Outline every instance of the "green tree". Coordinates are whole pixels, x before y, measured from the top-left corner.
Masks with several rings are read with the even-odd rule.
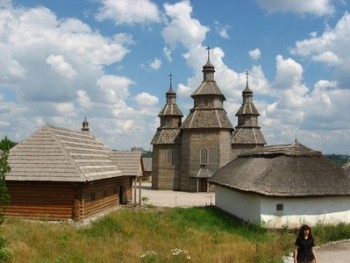
[[[350,156],[348,155],[332,154],[326,154],[326,157],[330,159],[336,163],[340,165],[344,165],[345,164],[350,160]]]
[[[6,135],[5,138],[0,141],[0,150],[5,151],[7,150],[8,151],[18,143],[16,143],[8,139]]]
[[[6,174],[10,171],[10,167],[7,161],[8,160],[9,150],[16,144],[11,141],[6,137],[0,141],[0,226],[4,220],[4,212],[9,203],[10,198],[8,190],[5,179]],[[11,258],[11,253],[9,249],[5,247],[6,239],[0,235],[0,262],[6,262]]]
[[[7,161],[10,149],[16,145],[16,143],[10,140],[9,140],[6,135],[5,138],[0,141],[0,226],[4,219],[4,209],[8,206],[10,197],[8,191],[8,190],[5,179],[6,173],[10,172],[10,167]]]
[[[10,167],[7,161],[9,152],[8,148],[4,150],[0,149],[1,153],[0,160],[0,226],[3,222],[4,218],[4,211],[8,205],[9,203],[9,195],[8,190],[5,179],[6,173],[10,172]]]

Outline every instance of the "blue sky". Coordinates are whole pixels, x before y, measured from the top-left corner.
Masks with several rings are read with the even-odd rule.
[[[177,103],[185,116],[194,105],[190,95],[202,80],[202,67],[207,61],[207,46],[211,46],[210,59],[215,68],[215,78],[226,98],[224,106],[233,125],[237,125],[235,114],[242,102],[241,93],[245,86],[245,72],[249,71],[249,84],[254,93],[254,102],[261,115],[259,122],[268,144],[292,143],[295,139],[307,146],[325,153],[350,154],[350,25],[349,2],[342,0],[279,0],[212,1],[208,0],[180,1],[120,0],[0,0],[0,139],[7,135],[11,140],[20,141],[47,123],[79,131],[86,115],[91,131],[110,148],[122,150],[138,147],[151,150],[150,142],[159,124],[158,114],[165,103],[165,94],[169,87],[169,73],[173,74],[173,87],[177,93]]]

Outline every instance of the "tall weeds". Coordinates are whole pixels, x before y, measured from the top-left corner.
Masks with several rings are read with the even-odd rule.
[[[11,219],[7,219],[2,226],[2,232],[8,242],[8,246],[12,252],[12,258],[10,262],[55,262],[114,263],[118,262],[137,263],[199,262],[204,263],[208,262],[223,263],[237,262],[244,263],[276,263],[281,261],[281,257],[293,249],[295,233],[269,231],[242,222],[213,207],[194,207],[196,208],[142,209],[122,209],[109,214],[84,227],[78,227],[74,224],[64,223],[46,223]],[[350,228],[344,225],[345,230]]]

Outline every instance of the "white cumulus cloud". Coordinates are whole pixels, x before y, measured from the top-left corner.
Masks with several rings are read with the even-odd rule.
[[[155,58],[150,64],[150,68],[154,70],[158,70],[161,66],[162,62],[159,58]]]
[[[281,12],[291,12],[295,13],[302,14],[308,13],[316,16],[320,16],[334,14],[335,10],[334,6],[331,4],[331,0],[309,0],[305,1],[287,0],[277,0],[279,1],[271,0],[257,0],[261,7],[265,9],[270,13]]]
[[[215,28],[220,37],[224,39],[230,39],[230,37],[228,31],[230,27],[231,26],[226,25],[222,25],[217,21],[215,21]]]
[[[350,38],[348,37],[350,34],[350,13],[345,13],[333,28],[328,26],[325,29],[323,33],[319,36],[312,34],[310,38],[302,40],[296,42],[294,48],[291,49],[291,54],[300,56],[304,58],[309,59],[315,63],[320,63],[328,67],[330,66],[334,71],[334,75],[337,76],[338,80],[340,86],[348,87],[350,84],[350,76],[348,73],[350,70]]]
[[[64,56],[58,55],[49,55],[51,56],[47,57],[46,61],[51,67],[54,71],[64,77],[71,79],[77,75],[77,73],[69,63],[67,63],[63,57]]]
[[[126,77],[121,76],[109,75],[105,75],[98,79],[96,83],[96,84],[100,89],[103,101],[110,103],[114,103],[120,100],[125,100],[129,95],[129,85],[133,84],[133,81]]]
[[[253,50],[250,50],[248,53],[251,58],[255,60],[259,59],[261,56],[261,52],[259,48],[257,48]]]
[[[205,38],[205,36],[209,29],[208,27],[201,25],[199,21],[191,17],[192,7],[189,1],[182,1],[176,3],[172,5],[167,3],[164,6],[166,16],[170,18],[170,22],[166,25],[162,32],[162,35],[165,42],[171,46],[174,46],[179,43],[183,45],[186,48],[191,48],[199,45]]]
[[[138,93],[135,99],[138,105],[143,106],[153,106],[157,105],[159,101],[158,97],[157,97],[146,92]]]
[[[123,24],[135,24],[142,23],[140,24],[155,22],[159,22],[160,20],[158,8],[155,4],[148,0],[102,0],[103,7],[101,7],[97,15],[97,19],[102,20],[109,19],[114,21],[116,25]]]

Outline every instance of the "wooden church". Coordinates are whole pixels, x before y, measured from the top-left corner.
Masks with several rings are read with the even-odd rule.
[[[185,191],[190,192],[205,192],[209,190],[208,178],[221,167],[237,157],[241,153],[247,150],[262,147],[266,144],[264,137],[258,125],[258,118],[259,114],[253,103],[253,93],[248,84],[248,74],[246,87],[242,93],[243,102],[236,115],[238,119],[238,125],[234,128],[224,108],[225,97],[214,79],[215,68],[211,63],[208,49],[208,61],[203,67],[203,81],[191,95],[194,101],[193,106],[184,121],[182,122],[183,115],[176,103],[176,93],[172,87],[172,81],[170,77],[170,87],[166,94],[166,103],[159,114],[160,124],[151,142],[153,146],[152,173],[152,189]]]

